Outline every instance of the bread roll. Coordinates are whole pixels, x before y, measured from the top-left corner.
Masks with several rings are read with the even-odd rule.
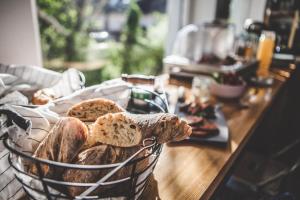
[[[81,148],[86,141],[88,132],[86,125],[78,119],[70,117],[66,117],[60,119],[54,126],[48,134],[40,144],[36,150],[33,156],[34,157],[65,163],[71,163],[76,156],[79,152]],[[42,167],[43,176],[52,177],[52,175],[58,171],[62,171],[64,169],[57,169],[51,168],[47,165],[45,163]],[[33,164],[29,171],[32,173],[37,174],[37,167]]]
[[[95,98],[97,99],[92,99],[84,101],[81,102],[73,106],[68,110],[67,115],[71,117],[75,117],[85,122],[88,121],[92,121],[92,122],[96,121],[97,118],[104,115],[108,113],[113,113],[122,112],[125,110],[124,109],[111,100],[100,98]]]
[[[84,151],[79,154],[77,159],[76,164],[85,165],[92,165],[109,164],[122,162],[138,151],[140,147],[123,148],[106,145],[98,145]],[[113,169],[112,167],[111,169],[91,170],[84,170],[72,169],[66,170],[63,176],[63,180],[67,182],[91,183],[95,183],[103,177]],[[122,183],[120,185],[108,186],[101,186],[92,193],[96,194],[102,197],[115,196],[125,195],[128,191],[131,185]],[[132,169],[132,165],[124,167],[114,174],[108,181],[111,181],[125,178],[131,175]],[[69,194],[73,197],[79,195],[88,188],[86,187],[77,187],[68,187]],[[145,169],[148,164],[148,159],[146,158],[138,162],[135,172],[140,172]],[[145,155],[147,151],[143,151],[136,157],[141,157]]]
[[[135,146],[141,143],[142,138],[142,134],[140,129],[134,121],[124,113],[110,113],[98,118],[92,127],[90,134],[87,141],[87,146],[91,147],[99,143],[107,144],[120,147],[130,147]]]
[[[56,98],[57,98],[53,89],[49,88],[46,88],[39,90],[33,94],[32,100],[32,104],[37,105],[42,105],[46,104],[50,101],[55,99]]]

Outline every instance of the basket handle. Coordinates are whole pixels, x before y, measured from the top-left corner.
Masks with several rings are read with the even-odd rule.
[[[150,137],[152,138],[147,138],[143,140],[143,148],[142,148],[119,165],[119,166],[115,168],[103,177],[98,181],[95,183],[98,185],[92,186],[90,187],[78,196],[75,197],[75,199],[86,199],[88,195],[94,191],[96,189],[103,183],[116,173],[118,171],[122,168],[139,154],[146,149],[153,147],[156,143],[156,138],[154,137]],[[150,144],[148,144],[146,143],[150,142]]]
[[[166,94],[164,91],[163,94],[164,97],[161,96],[161,95],[154,91],[152,91],[148,89],[143,88],[138,86],[131,86],[131,88],[135,88],[143,90],[152,94],[159,98],[163,103],[164,104],[166,109],[162,109],[160,105],[159,108],[159,109],[163,111],[164,112],[169,112],[169,105],[167,99]],[[156,105],[154,106],[158,106],[158,104],[157,104],[152,101],[149,100],[146,102],[151,103]]]

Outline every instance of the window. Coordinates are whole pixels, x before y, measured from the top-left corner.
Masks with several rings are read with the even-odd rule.
[[[162,68],[162,60],[164,52],[164,40],[167,28],[167,20],[165,12],[166,8],[166,0],[141,0],[137,1],[123,0],[37,0],[39,22],[44,66],[57,70],[63,69],[69,67],[74,67],[84,72],[86,76],[88,84],[94,84],[106,79],[117,77],[122,73],[132,73],[155,74],[159,72]]]

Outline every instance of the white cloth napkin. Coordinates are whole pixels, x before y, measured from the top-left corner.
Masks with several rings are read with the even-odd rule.
[[[24,65],[8,65],[0,64],[0,96],[5,96],[0,99],[0,103],[5,103],[19,105],[27,105],[29,101],[23,99],[29,97],[30,99],[32,95],[36,90],[46,88],[51,88],[54,92],[55,96],[60,97],[66,96],[72,94],[73,92],[83,88],[84,86],[84,82],[83,77],[79,71],[75,69],[69,69],[62,73],[55,72],[50,70],[39,67]],[[19,90],[21,92],[14,93]]]
[[[38,143],[38,141],[41,141],[49,129],[50,125],[47,119],[43,116],[33,109],[10,105],[4,105],[0,107],[0,110],[8,110],[16,113],[23,118],[28,120],[24,127],[20,128],[21,124],[16,124],[19,120],[12,121],[10,127],[8,123],[10,116],[5,115],[1,111],[1,117],[0,122],[1,126],[0,135],[8,133],[12,140],[18,144],[22,150],[22,152],[28,153],[32,153],[33,149]],[[1,200],[13,199],[17,199],[21,197],[25,192],[21,189],[21,185],[14,176],[13,168],[9,165],[8,161],[9,151],[5,149],[1,141],[0,146],[0,196]],[[30,135],[26,134],[30,133]]]

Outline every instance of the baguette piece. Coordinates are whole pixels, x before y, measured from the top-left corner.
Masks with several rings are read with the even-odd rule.
[[[88,133],[88,130],[85,124],[76,118],[70,117],[62,118],[56,123],[48,134],[40,144],[34,153],[33,157],[60,162],[67,163],[71,163],[76,156],[79,152],[81,148],[86,141]],[[46,164],[41,165],[42,171],[44,176],[49,177],[64,169],[57,169],[51,168]],[[33,164],[29,170],[30,173],[37,174],[37,167]]]
[[[110,113],[100,117],[99,117],[91,128],[91,131],[85,146],[90,147],[100,143],[107,144],[120,147],[129,147],[136,146],[141,143],[142,138],[142,134],[140,128],[136,125],[134,121],[125,114],[127,113]]]
[[[128,148],[124,148],[116,147],[108,145],[99,145],[88,149],[80,153],[75,163],[82,165],[94,165],[118,163],[124,161],[139,150],[140,146]],[[90,183],[95,183],[103,177],[113,169],[88,170],[70,169],[64,172],[63,176],[63,180],[67,182]],[[128,182],[124,182],[117,185],[113,185],[101,186],[92,193],[94,195],[99,195],[102,197],[120,196],[125,194],[129,192],[130,184],[125,184]],[[131,174],[133,165],[129,165],[124,167],[114,174],[108,181],[119,180],[127,177]],[[87,187],[80,187],[72,186],[68,188],[69,195],[74,196],[80,195],[81,193],[87,189]],[[145,169],[148,164],[148,158],[144,158],[143,160],[139,161],[136,167],[135,172],[140,172]],[[145,150],[136,157],[139,158],[147,154]]]
[[[158,143],[161,144],[173,141],[180,141],[191,135],[192,131],[192,128],[188,125],[186,121],[182,120],[179,119],[179,117],[173,114],[167,113],[158,113],[156,114],[128,114],[128,118],[129,116],[138,126],[141,130],[143,134],[143,139],[148,138],[153,136],[156,137]]]
[[[114,102],[108,99],[100,98],[96,98],[94,99],[86,100],[74,105],[68,110],[67,115],[71,117],[75,117],[85,122],[92,122],[96,121],[97,118],[104,115],[108,113],[113,113],[122,112],[126,111],[124,109]]]
[[[98,118],[93,126],[87,141],[87,145],[85,146],[91,147],[95,145],[100,143],[107,144],[115,146],[124,147],[130,147],[135,146],[141,143],[143,139],[155,136],[159,144],[160,144],[172,141],[179,141],[191,135],[192,131],[191,127],[184,121],[179,119],[176,115],[171,114],[167,113],[149,114],[140,114],[118,113],[108,114]]]

